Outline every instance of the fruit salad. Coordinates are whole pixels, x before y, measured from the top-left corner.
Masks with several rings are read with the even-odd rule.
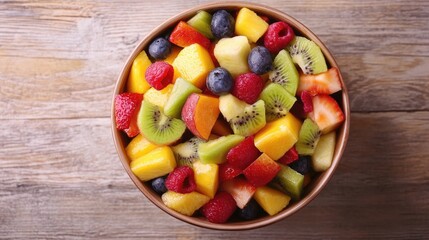
[[[328,66],[319,45],[304,36],[297,35],[288,23],[269,18],[247,8],[242,8],[237,11],[218,10],[213,12],[200,11],[189,19],[184,19],[163,35],[157,36],[134,60],[130,70],[125,91],[114,98],[116,128],[124,133],[128,138],[126,150],[131,170],[136,177],[150,186],[168,208],[188,216],[202,217],[213,223],[224,223],[230,221],[244,221],[277,214],[293,202],[299,201],[306,194],[306,187],[317,175],[330,167],[333,160],[336,141],[336,131],[344,121],[344,115],[338,101],[342,87],[338,69]]]

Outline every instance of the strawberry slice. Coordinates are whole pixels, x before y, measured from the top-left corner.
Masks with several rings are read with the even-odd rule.
[[[316,123],[323,134],[329,133],[337,128],[341,125],[344,120],[344,115],[340,107],[334,98],[328,95],[318,95],[313,98],[313,112],[309,113],[309,117]]]
[[[180,21],[176,27],[174,29],[171,34],[169,38],[170,42],[171,42],[176,45],[182,47],[186,47],[195,43],[199,44],[208,50],[210,49],[211,45],[211,43],[209,39],[192,27],[185,22],[184,21]]]
[[[227,162],[231,165],[235,167],[243,170],[246,168],[255,160],[260,156],[261,152],[255,147],[254,142],[254,136],[249,136],[243,141],[238,145],[232,148],[228,153],[226,159],[227,157]]]
[[[270,182],[277,174],[281,169],[280,165],[278,164],[267,155],[263,153],[250,165],[243,171],[243,173],[248,181],[254,186],[257,187],[263,186]]]
[[[241,209],[243,209],[252,198],[252,197],[256,190],[256,188],[245,179],[238,177],[240,178],[236,178],[223,182],[221,188],[222,190],[227,192],[231,194],[237,204],[237,206]]]
[[[121,94],[116,96],[115,99],[115,120],[117,129],[122,130],[128,129],[135,114],[139,111],[143,97],[143,95],[142,94],[134,93],[123,93]]]
[[[243,172],[242,170],[227,163],[225,163],[219,165],[219,181],[221,182],[235,178]]]
[[[337,68],[333,67],[327,71],[319,74],[313,75],[300,74],[299,83],[297,91],[299,95],[303,91],[307,91],[313,96],[320,94],[326,94],[328,95],[339,91],[342,89],[341,82],[339,76],[339,72]]]

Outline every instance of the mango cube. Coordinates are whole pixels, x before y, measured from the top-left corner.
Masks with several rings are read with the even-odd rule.
[[[169,84],[161,90],[157,90],[154,88],[150,88],[144,95],[144,99],[150,102],[155,105],[161,107],[159,108],[164,109],[164,107],[172,91],[174,85],[173,84]]]
[[[219,40],[214,49],[214,54],[220,66],[228,70],[234,78],[235,77],[244,73],[249,72],[248,61],[248,56],[251,50],[248,40],[245,36],[238,36],[231,38],[223,38]]]
[[[143,135],[139,134],[137,136],[133,138],[129,144],[127,145],[126,150],[127,156],[133,161],[145,155],[150,152],[156,148],[160,147],[159,146],[152,143],[146,139]]]
[[[218,170],[219,168],[217,164],[206,164],[199,162],[201,161],[197,161],[193,163],[194,177],[197,187],[197,191],[211,198],[212,199],[215,195],[218,188]]]
[[[242,8],[239,12],[236,19],[235,29],[235,33],[238,35],[242,35],[247,37],[251,42],[256,43],[260,37],[262,37],[268,28],[268,23],[266,22],[253,11],[247,8]]]
[[[145,77],[145,73],[147,69],[152,63],[148,57],[145,51],[142,51],[135,59],[132,64],[127,83],[127,91],[130,92],[143,94],[144,93],[151,87],[147,82]]]
[[[301,127],[301,121],[296,118],[289,112],[286,116],[266,124],[266,126],[258,132],[255,136],[254,142],[256,147],[262,152],[268,155],[271,159],[276,160],[280,159],[298,140],[299,131]]]
[[[258,203],[268,214],[272,216],[279,212],[286,207],[289,203],[291,199],[289,196],[279,191],[266,186],[262,186],[257,188],[255,194],[254,193],[254,198]]]
[[[169,208],[188,216],[192,216],[194,212],[200,208],[210,200],[210,198],[204,195],[197,192],[193,192],[185,194],[183,194],[171,191],[168,191],[161,196],[161,197],[164,204]]]
[[[189,46],[182,49],[173,62],[173,67],[177,70],[181,77],[190,82],[197,87],[201,89],[205,86],[205,81],[207,76],[209,72],[215,68],[215,67],[209,53],[205,48],[198,44],[193,44]]]
[[[176,163],[174,155],[170,147],[166,146],[162,146],[155,149],[131,162],[130,165],[131,171],[142,181],[147,181],[159,177],[163,176],[171,172],[176,167]]]

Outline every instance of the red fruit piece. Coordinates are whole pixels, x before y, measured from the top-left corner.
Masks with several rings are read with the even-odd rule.
[[[269,26],[266,33],[264,37],[264,46],[273,54],[277,54],[280,50],[284,49],[289,42],[295,37],[295,34],[293,30],[287,23],[283,22],[275,22]]]
[[[225,192],[220,192],[215,195],[215,197],[202,207],[201,211],[203,215],[207,218],[208,221],[215,223],[223,223],[227,221],[231,216],[237,208],[236,203],[233,197],[229,193]]]
[[[149,84],[150,85],[157,90],[161,90],[165,87],[172,82],[174,74],[174,68],[169,64],[165,62],[161,61],[151,64],[147,69],[145,75],[146,80]]]
[[[195,43],[197,43],[207,49],[210,49],[211,43],[209,39],[192,27],[185,22],[184,21],[180,21],[176,27],[174,29],[171,34],[169,38],[170,42],[171,42],[176,45],[184,48]]]
[[[228,163],[229,164],[242,170],[246,168],[255,160],[260,156],[261,152],[255,147],[254,142],[254,136],[249,136],[243,141],[238,145],[232,148],[228,153],[226,158]]]
[[[285,165],[287,165],[299,159],[298,153],[294,145],[293,147],[284,154],[277,162],[281,163]]]
[[[138,114],[140,107],[134,112],[133,118],[132,116],[130,124],[128,128],[124,130],[127,135],[131,138],[137,136],[140,132],[140,131],[137,124]]]
[[[196,184],[195,182],[193,169],[188,166],[182,166],[174,169],[168,176],[165,182],[166,187],[168,190],[180,193],[188,193],[192,192],[196,190]]]
[[[254,73],[246,73],[240,75],[236,77],[232,91],[232,94],[239,99],[246,102],[246,103],[251,104],[255,103],[263,89],[264,85],[264,82],[262,78],[258,75]]]
[[[341,109],[335,99],[328,95],[318,95],[313,98],[313,112],[310,113],[309,116],[318,126],[322,133],[325,134],[339,127],[344,120],[344,115]]]
[[[256,188],[245,179],[243,178],[234,178],[234,179],[223,182],[221,188],[222,190],[227,192],[231,194],[240,209],[244,208],[246,205],[251,199],[256,190]]]
[[[220,182],[232,179],[236,177],[242,173],[243,172],[242,169],[240,169],[229,164],[225,163],[219,165],[219,180]]]
[[[301,119],[305,119],[307,116],[307,115],[304,110],[304,106],[301,100],[299,99],[297,99],[297,100],[292,107],[290,111],[294,116]]]
[[[301,94],[301,100],[303,103],[303,108],[305,113],[308,113],[313,111],[312,97],[309,92],[305,91],[302,91]]]
[[[339,91],[342,89],[341,80],[340,82],[339,72],[337,68],[333,67],[328,70],[328,71],[314,75],[308,74],[300,74],[299,82],[297,92],[298,94],[304,91],[309,91],[310,95],[315,96],[320,94],[324,94],[329,95]]]
[[[267,155],[263,153],[250,165],[246,168],[243,172],[246,178],[253,186],[258,187],[263,186],[270,182],[277,174],[281,169],[279,165]]]
[[[269,25],[270,21],[269,17],[268,17],[264,15],[259,16],[266,22],[267,22]]]
[[[123,93],[121,94],[116,96],[115,99],[115,117],[116,125],[117,129],[122,130],[124,130],[130,127],[130,124],[132,119],[135,114],[140,108],[143,97],[143,95],[142,94],[134,93]]]

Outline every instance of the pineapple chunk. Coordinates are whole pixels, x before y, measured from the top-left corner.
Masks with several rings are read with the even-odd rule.
[[[153,150],[159,146],[152,143],[146,139],[143,135],[139,134],[134,138],[133,138],[129,144],[127,145],[126,150],[127,156],[133,161],[145,155]]]
[[[174,61],[182,49],[183,48],[181,48],[177,46],[172,46],[171,52],[170,53],[164,61],[172,65]],[[175,83],[176,79],[180,77],[181,77],[179,71],[173,65],[174,72],[173,79],[172,83]]]
[[[214,54],[220,66],[228,70],[234,78],[235,77],[244,73],[249,72],[248,61],[248,56],[251,50],[248,40],[245,36],[237,36],[232,38],[224,38],[220,40],[216,45],[214,49]]]
[[[266,22],[253,11],[247,8],[242,8],[239,12],[236,19],[235,30],[236,35],[243,35],[247,37],[251,42],[256,43],[260,37],[262,37],[268,28],[268,23]]]
[[[268,214],[272,216],[279,212],[286,207],[289,203],[291,199],[289,196],[279,191],[266,186],[262,186],[257,188],[255,193],[254,194],[254,198],[258,203]]]
[[[171,191],[168,191],[161,196],[162,200],[167,207],[185,215],[192,216],[194,212],[200,208],[210,200],[210,198],[204,195],[197,192],[193,192],[185,194],[183,194]]]
[[[129,75],[129,78],[127,82],[127,91],[130,92],[144,94],[150,87],[150,86],[147,82],[145,77],[145,73],[148,67],[152,64],[147,55],[145,51],[142,51],[136,58],[133,62]]]
[[[211,199],[215,196],[218,186],[218,165],[216,164],[206,164],[199,162],[201,161],[197,161],[193,163],[194,176],[197,187],[196,190],[201,193],[211,198]]]
[[[209,53],[205,48],[198,44],[192,44],[181,51],[173,62],[173,67],[177,70],[181,77],[190,82],[197,87],[201,89],[205,86],[205,81],[207,76],[209,72],[215,68],[215,67]]]
[[[297,119],[289,112],[286,116],[266,124],[264,128],[259,131],[256,135],[254,141],[256,146],[259,150],[267,155],[274,160],[277,160],[283,156],[298,140],[299,131],[301,127],[301,121]]]
[[[145,155],[131,162],[130,165],[131,170],[139,179],[143,181],[147,181],[155,178],[163,176],[173,171],[176,166],[176,163],[174,155],[170,147],[166,146],[162,146],[153,150]]]
[[[161,90],[157,90],[153,88],[150,88],[144,95],[144,99],[159,107],[163,110],[166,103],[169,97],[174,85],[172,84],[168,84],[166,87]]]

